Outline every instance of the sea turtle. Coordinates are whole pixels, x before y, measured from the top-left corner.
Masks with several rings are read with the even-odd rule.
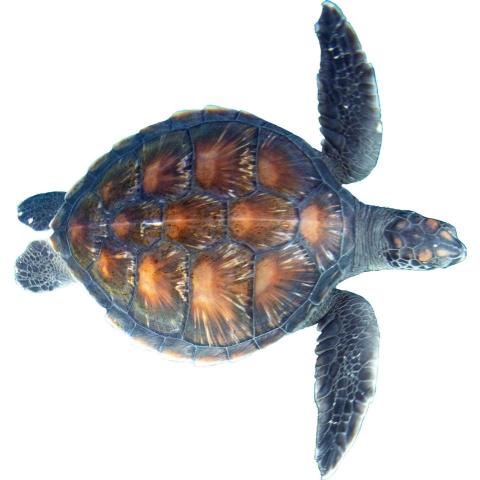
[[[33,241],[16,261],[16,279],[30,291],[49,291],[76,278],[82,282],[118,326],[135,338],[172,357],[206,363],[239,358],[306,326],[318,325],[315,399],[318,409],[316,459],[322,476],[332,471],[357,432],[374,391],[379,333],[372,306],[359,295],[336,289],[341,280],[369,270],[392,269],[426,270],[453,265],[463,260],[467,252],[451,225],[412,212],[364,205],[341,186],[365,178],[376,165],[382,137],[379,103],[373,67],[369,65],[353,30],[337,6],[327,1],[315,29],[321,46],[321,65],[318,81],[322,148],[320,152],[292,133],[245,112],[216,107],[180,112],[163,122],[150,126],[114,146],[111,151],[99,159],[69,193],[51,192],[33,196],[19,205],[19,219],[36,230],[54,229],[49,241]]]

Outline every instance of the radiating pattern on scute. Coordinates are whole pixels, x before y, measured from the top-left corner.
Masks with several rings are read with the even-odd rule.
[[[111,247],[104,245],[102,248],[98,257],[92,268],[92,275],[100,286],[107,292],[115,298],[117,302],[123,305],[127,305],[132,295],[134,286],[135,264],[135,260],[132,254],[128,250]]]
[[[151,244],[161,236],[163,224],[162,219],[162,208],[158,203],[152,202],[142,202],[126,207],[117,213],[111,224],[112,230],[119,239],[124,241],[146,246]]]
[[[187,300],[188,268],[188,255],[183,249],[167,242],[161,242],[140,257],[137,271],[138,273],[136,294],[132,306],[132,312],[137,320],[142,324],[156,332],[169,334],[179,332],[183,326]]]
[[[194,261],[192,267],[192,288],[191,309],[185,333],[185,338],[197,344],[216,345],[227,345],[237,343],[252,336],[252,320],[251,305],[253,270],[253,256],[250,251],[234,244],[226,244],[201,254]]]
[[[338,195],[333,192],[329,189],[322,186],[318,190],[308,201],[300,213],[300,233],[315,254],[318,264],[325,269],[336,262],[340,253],[343,230],[343,217],[341,204]]]
[[[112,318],[135,337],[176,358],[190,358],[202,363],[237,358],[275,341],[295,327],[297,308],[307,309],[310,296],[321,287],[318,276],[336,262],[340,255],[343,220],[341,203],[337,193],[323,181],[311,149],[289,134],[247,113],[216,109],[200,112],[182,112],[166,122],[150,127],[118,144],[111,153],[101,158],[68,197],[74,209],[57,217],[67,222],[68,244],[62,240],[62,221],[55,223],[56,245],[71,247],[65,258],[80,277],[94,280],[86,285],[102,304],[111,305],[120,310],[109,312]],[[76,262],[88,272],[83,274]]]
[[[226,226],[226,206],[219,201],[205,195],[195,195],[173,203],[169,204],[165,213],[165,225],[167,238],[177,241],[187,246],[195,248],[203,248],[219,240],[224,237]]]
[[[105,175],[99,186],[98,190],[104,206],[108,209],[112,208],[116,202],[123,200],[134,194],[138,187],[138,176],[136,158],[133,156],[127,156],[110,169]]]
[[[283,136],[262,129],[260,136],[260,141],[258,155],[258,177],[260,182],[263,186],[294,198],[301,199],[316,185],[320,182],[319,176],[306,156],[301,150],[290,141]]]
[[[287,318],[305,301],[316,282],[317,276],[316,266],[305,250],[297,245],[288,245],[278,250],[270,252],[261,256],[257,260],[255,276],[255,335],[260,334],[280,325]]]
[[[219,195],[232,197],[245,195],[255,190],[254,179],[254,163],[256,148],[256,128],[236,123],[215,122],[205,124],[192,129],[191,133],[194,145],[195,159],[195,168],[196,180],[201,187],[208,191]]]
[[[291,203],[279,197],[264,193],[259,193],[250,197],[239,200],[232,204],[230,211],[229,223],[231,236],[239,241],[244,242],[255,248],[271,247],[284,243],[293,237],[298,220],[295,210]]]
[[[159,197],[174,197],[179,196],[185,193],[189,187],[191,175],[191,163],[192,151],[188,135],[186,131],[180,131],[169,134],[163,135],[156,141],[150,142],[144,145],[141,155],[142,166],[143,170],[143,191],[149,195]]]

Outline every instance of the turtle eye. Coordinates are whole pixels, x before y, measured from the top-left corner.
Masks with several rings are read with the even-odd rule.
[[[444,268],[460,262],[466,257],[466,247],[458,240],[455,228],[445,222],[421,216],[413,212],[401,211],[385,230],[385,235],[387,242],[387,248],[385,254],[387,260],[392,267],[406,269],[427,270],[440,267]]]

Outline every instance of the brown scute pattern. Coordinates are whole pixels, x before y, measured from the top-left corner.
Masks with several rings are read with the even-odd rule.
[[[255,278],[255,334],[259,335],[281,325],[308,297],[318,278],[315,264],[306,251],[298,245],[290,244],[278,250],[270,252],[257,259]]]
[[[100,178],[94,192],[85,194],[72,213],[67,236],[73,258],[91,273],[93,279],[125,314],[124,328],[131,331],[135,319],[137,336],[172,357],[206,363],[239,358],[283,336],[282,324],[309,298],[320,273],[338,258],[342,228],[342,216],[338,197],[327,190],[309,158],[293,143],[280,133],[248,124],[249,116],[228,110],[210,109],[203,112],[187,112],[182,123],[179,116],[146,130],[146,138],[157,136],[115,162],[105,171],[106,164],[119,154],[115,151],[98,161],[87,179]],[[318,194],[310,193],[313,188],[321,190]]]
[[[159,333],[168,334],[178,333],[182,328],[184,321],[185,311],[187,300],[188,278],[188,255],[183,249],[168,242],[162,242],[141,256],[138,263],[137,276],[137,286],[134,300],[132,304],[132,313],[135,319],[143,325]]]
[[[150,196],[171,198],[183,195],[189,189],[191,178],[191,163],[192,151],[189,137],[187,131],[179,131],[161,136],[159,140],[145,144],[141,153],[142,171],[143,175],[142,184],[144,192]]]
[[[117,202],[122,201],[133,195],[138,190],[138,175],[136,158],[132,156],[128,156],[115,164],[108,171],[100,182],[98,188],[98,192],[106,209],[111,211]]]
[[[134,285],[135,260],[132,254],[125,250],[111,247],[103,246],[95,263],[93,264],[91,272],[94,279],[115,301],[126,306],[129,302],[133,293]]]
[[[303,199],[307,193],[316,185],[321,181],[310,160],[303,152],[284,136],[262,130],[257,160],[258,166],[258,177],[261,184],[267,188],[293,198],[298,199]]]
[[[101,245],[103,240],[107,234],[107,227],[98,197],[92,193],[88,193],[79,202],[74,210],[69,222],[68,231],[69,242],[73,256],[80,265],[84,268],[88,267],[97,257],[100,251]]]
[[[189,247],[200,249],[204,248],[223,238],[226,230],[226,206],[221,202],[205,195],[195,195],[168,205],[165,214],[165,225],[167,238],[178,242]]]
[[[340,253],[343,228],[343,218],[341,205],[338,196],[326,187],[323,187],[321,191],[316,194],[309,200],[300,213],[300,221],[299,230],[301,235],[312,250],[320,267],[326,269],[336,262]]]
[[[205,190],[214,194],[226,197],[240,197],[252,192],[255,188],[255,178],[254,167],[256,148],[257,129],[243,124],[231,122],[212,122],[190,129],[194,146],[195,160],[195,174],[198,185]]]
[[[259,249],[267,247],[272,247],[286,242],[292,238],[295,232],[296,226],[298,221],[295,209],[290,202],[274,195],[263,193],[259,193],[250,197],[238,200],[231,206],[229,220],[229,225],[230,233],[234,239],[246,243],[254,248]]]
[[[111,225],[112,230],[119,239],[128,242],[132,242],[141,246],[147,246],[157,240],[161,236],[163,223],[162,220],[162,210],[160,205],[154,202],[141,202],[143,203],[134,204],[123,209],[117,213]]]
[[[234,244],[225,244],[219,247],[203,252],[197,256],[192,265],[192,282],[191,309],[185,332],[185,338],[195,344],[214,346],[225,346],[235,344],[252,337],[252,316],[251,307],[253,264],[253,254],[247,249]]]

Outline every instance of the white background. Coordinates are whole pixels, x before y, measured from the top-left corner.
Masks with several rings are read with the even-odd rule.
[[[29,241],[39,236],[16,221],[16,205],[27,196],[43,191],[67,189],[116,141],[179,110],[213,104],[248,110],[301,136],[319,148],[315,78],[320,54],[313,26],[320,13],[320,1],[243,0],[239,2],[200,0],[116,2],[67,2],[41,1],[4,2],[0,12],[1,76],[1,212],[2,224],[0,372],[0,478],[7,480],[151,479],[320,479],[313,457],[316,421],[313,393],[316,329],[306,329],[238,363],[202,368],[169,362],[154,352],[135,345],[121,332],[110,327],[102,310],[79,284],[41,296],[23,291],[13,280],[13,263]],[[478,304],[479,268],[479,141],[478,2],[425,1],[401,2],[343,0],[342,5],[376,69],[383,111],[384,140],[380,161],[371,176],[349,189],[366,203],[409,209],[453,223],[469,249],[468,261],[442,272],[375,272],[348,280],[343,286],[368,298],[376,311],[382,334],[378,391],[357,441],[335,474],[335,480],[359,479],[480,478],[478,463],[480,334]]]

